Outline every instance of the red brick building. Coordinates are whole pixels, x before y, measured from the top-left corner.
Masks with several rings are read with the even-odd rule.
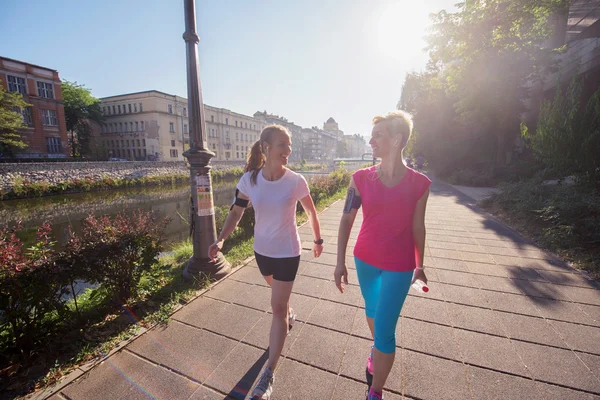
[[[21,93],[24,100],[33,106],[21,111],[26,128],[22,130],[22,137],[29,147],[12,156],[22,158],[59,158],[68,157],[70,150],[61,91],[61,82],[57,71],[47,68],[3,57],[0,57],[0,83],[7,91]]]

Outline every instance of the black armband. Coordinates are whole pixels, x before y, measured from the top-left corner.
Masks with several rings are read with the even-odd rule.
[[[343,212],[346,214],[350,213],[351,209],[359,209],[361,206],[361,197],[357,195],[356,196],[356,191],[354,188],[350,187],[348,190],[345,204]]]
[[[249,200],[245,199],[242,199],[238,197],[239,191],[240,190],[236,189],[235,194],[234,201],[230,208],[231,211],[235,205],[243,208],[247,208],[248,206]]]

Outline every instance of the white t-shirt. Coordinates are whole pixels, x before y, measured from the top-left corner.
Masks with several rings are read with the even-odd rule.
[[[295,257],[301,255],[301,246],[300,239],[296,224],[296,207],[298,201],[310,194],[307,182],[303,176],[286,168],[284,175],[276,181],[269,181],[264,178],[261,170],[259,171],[256,184],[251,184],[251,178],[252,172],[246,172],[241,178],[237,186],[240,192],[249,197],[255,212],[254,243],[254,251],[267,257],[278,258]]]

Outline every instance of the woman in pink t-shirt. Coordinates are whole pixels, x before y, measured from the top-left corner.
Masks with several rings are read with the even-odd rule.
[[[410,137],[412,129],[411,115],[401,111],[397,111],[373,118],[374,125],[370,142],[374,157],[381,159],[381,163],[355,172],[349,187],[338,236],[337,266],[334,274],[337,287],[343,293],[342,281],[347,284],[346,250],[349,237],[358,209],[363,206],[363,221],[354,250],[356,268],[362,295],[365,301],[366,318],[375,342],[367,361],[367,380],[370,384],[367,400],[382,399],[382,389],[393,365],[396,345],[395,338],[396,323],[412,282],[418,279],[427,282],[423,265],[425,238],[424,216],[431,182],[426,176],[406,167],[403,161],[402,152]]]

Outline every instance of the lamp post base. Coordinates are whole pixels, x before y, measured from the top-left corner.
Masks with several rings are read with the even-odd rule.
[[[231,266],[220,251],[214,261],[207,258],[205,259],[201,259],[194,256],[191,257],[186,264],[183,271],[183,276],[185,280],[201,279],[208,276],[209,278],[219,280],[226,276],[231,270]]]

